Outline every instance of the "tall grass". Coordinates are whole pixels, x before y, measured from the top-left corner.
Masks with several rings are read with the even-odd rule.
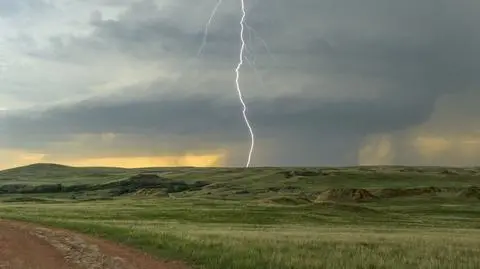
[[[435,210],[420,217],[401,214],[401,209],[396,209],[399,214],[390,215],[387,204],[383,209],[377,203],[375,214],[368,210],[360,210],[362,205],[336,207],[284,206],[247,205],[242,202],[224,202],[194,199],[187,200],[151,199],[121,199],[110,201],[75,203],[41,204],[14,203],[0,204],[0,217],[23,220],[70,229],[121,242],[141,249],[161,258],[185,260],[195,268],[215,269],[234,268],[238,269],[269,268],[275,269],[338,268],[480,268],[480,236],[471,221],[462,226],[463,218],[449,222],[439,217]]]

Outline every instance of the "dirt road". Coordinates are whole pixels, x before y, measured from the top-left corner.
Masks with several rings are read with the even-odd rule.
[[[67,231],[40,227],[29,224],[0,220],[0,269],[187,269],[185,265],[179,262],[164,262],[156,260],[149,256],[138,251],[110,242]]]

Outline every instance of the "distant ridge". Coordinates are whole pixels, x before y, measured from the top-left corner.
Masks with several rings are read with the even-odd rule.
[[[112,173],[123,172],[128,171],[128,169],[111,167],[76,167],[52,163],[36,163],[28,165],[12,168],[0,171],[0,177],[19,177],[24,178],[24,177],[47,176],[54,175],[56,176],[85,174],[106,173]]]
[[[34,164],[33,164],[22,166],[11,168],[4,170],[0,171],[1,172],[16,172],[21,170],[22,171],[31,171],[52,170],[64,170],[75,169],[75,167],[64,165],[52,163],[36,163]]]
[[[187,166],[181,167],[148,167],[128,168],[116,167],[94,166],[71,166],[53,163],[35,163],[33,164],[0,170],[0,175],[15,174],[28,174],[43,173],[41,174],[50,173],[56,173],[89,172],[114,172],[137,171],[141,171],[145,170],[149,171],[156,170],[163,171],[167,170],[190,169],[195,169],[198,167],[191,167]]]

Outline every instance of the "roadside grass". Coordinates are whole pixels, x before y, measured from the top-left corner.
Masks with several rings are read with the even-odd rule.
[[[195,268],[216,269],[233,268],[240,269],[269,268],[273,269],[308,268],[480,268],[480,236],[475,228],[476,222],[471,219],[466,223],[461,219],[439,219],[434,216],[444,213],[433,210],[421,217],[401,213],[401,208],[397,208],[398,214],[384,212],[389,206],[382,208],[377,204],[377,211],[359,210],[370,205],[345,205],[337,207],[313,206],[281,206],[247,205],[241,202],[216,201],[193,199],[136,199],[129,198],[108,201],[48,204],[40,203],[32,204],[26,203],[0,204],[0,213],[3,218],[21,220],[73,230],[127,244],[162,258],[185,260]]]

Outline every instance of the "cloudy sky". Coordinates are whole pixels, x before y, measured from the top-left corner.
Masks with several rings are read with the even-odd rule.
[[[234,81],[240,43],[240,0],[224,0],[210,26],[204,49],[198,53],[204,39],[204,27],[218,0],[0,0],[0,168],[39,162],[53,162],[72,165],[151,166],[193,165],[198,166],[241,166],[245,164],[250,141],[248,130],[244,123]],[[480,0],[296,0],[245,0],[247,9],[245,38],[247,43],[246,57],[240,80],[250,120],[255,130],[256,142],[252,165],[351,165],[362,164],[455,165],[467,166],[480,164],[480,27]]]

